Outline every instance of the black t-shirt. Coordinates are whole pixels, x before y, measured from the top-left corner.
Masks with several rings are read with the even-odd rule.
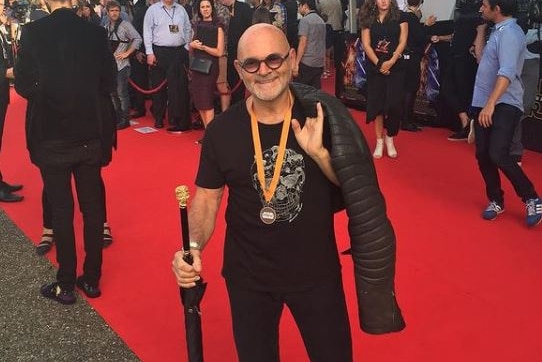
[[[402,11],[401,14],[400,19],[396,21],[387,21],[383,23],[376,21],[371,25],[370,30],[371,46],[375,53],[379,59],[387,60],[391,58],[399,44],[401,29],[400,24],[407,21]],[[401,62],[398,60],[395,67]],[[372,61],[367,63],[371,65]]]
[[[419,54],[423,54],[425,46],[428,43],[427,28],[418,18],[413,12],[405,12],[404,17],[408,24],[408,32],[407,47],[407,51],[412,52]]]
[[[334,277],[341,272],[334,234],[331,200],[332,185],[323,174],[316,163],[300,148],[291,129],[289,133],[279,184],[271,202],[272,206],[277,213],[277,221],[269,226],[260,221],[260,211],[265,204],[257,175],[249,116],[245,102],[240,102],[215,118],[206,131],[196,183],[200,187],[213,189],[228,186],[228,204],[226,212],[226,228],[223,275],[229,282],[249,289],[268,291],[297,291],[315,285],[324,278]],[[276,125],[258,124],[263,152],[266,179],[269,183],[272,176],[283,123]],[[293,117],[303,122],[305,118],[300,104],[294,102]]]
[[[476,14],[461,15],[454,21],[454,34],[450,45],[451,47],[451,54],[454,56],[471,56],[469,50],[475,39],[477,33],[476,28],[480,25],[484,23],[484,21],[479,13],[474,13]]]

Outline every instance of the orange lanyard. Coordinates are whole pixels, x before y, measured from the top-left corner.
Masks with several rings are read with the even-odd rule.
[[[249,103],[248,110],[251,120],[251,125],[252,137],[254,148],[258,179],[260,183],[265,200],[268,204],[270,202],[277,188],[280,175],[284,159],[287,141],[291,122],[292,112],[292,96],[290,92],[288,94],[288,109],[285,113],[279,144],[279,148],[272,178],[270,184],[267,186],[264,172],[263,155],[257,119],[252,106],[252,102]]]

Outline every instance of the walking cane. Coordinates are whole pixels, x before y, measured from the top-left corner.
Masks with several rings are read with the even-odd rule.
[[[201,277],[192,288],[180,288],[180,294],[182,303],[184,308],[186,339],[188,354],[188,362],[203,362],[202,330],[201,325],[201,318],[200,303],[203,297],[207,285]],[[183,258],[188,264],[192,265],[193,258],[190,252],[189,229],[187,211],[187,201],[189,197],[188,187],[184,186],[178,186],[175,190],[176,197],[179,203],[181,230],[182,234]]]

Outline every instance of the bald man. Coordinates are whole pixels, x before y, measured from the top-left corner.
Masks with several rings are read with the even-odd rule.
[[[285,305],[289,308],[298,326],[311,361],[352,361],[351,336],[334,233],[331,200],[332,190],[338,182],[330,162],[330,155],[323,141],[323,111],[318,103],[316,118],[307,118],[301,105],[288,88],[295,62],[295,51],[290,48],[283,32],[270,24],[258,24],[249,28],[240,39],[235,67],[250,94],[246,101],[238,103],[218,116],[206,129],[196,181],[197,189],[189,211],[190,244],[194,262],[192,267],[183,261],[181,251],[175,254],[172,268],[180,287],[192,288],[202,272],[203,250],[212,235],[225,185],[229,191],[226,219],[227,227],[225,238],[223,273],[229,295],[235,341],[240,361],[279,361],[278,328],[282,311]]]

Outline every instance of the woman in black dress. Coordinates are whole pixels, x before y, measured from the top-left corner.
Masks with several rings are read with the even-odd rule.
[[[362,44],[368,60],[367,69],[367,123],[375,121],[376,145],[373,157],[378,159],[382,157],[385,144],[388,156],[395,159],[398,155],[394,145],[393,137],[398,134],[403,112],[404,67],[401,63],[402,55],[406,45],[408,33],[408,25],[397,5],[396,0],[366,0],[360,14],[361,36]],[[385,127],[387,134],[383,135]]]
[[[193,102],[205,126],[214,118],[214,104],[216,85],[219,72],[218,60],[224,53],[224,32],[222,26],[215,17],[215,9],[213,0],[200,0],[197,6],[198,16],[194,28],[194,36],[190,45],[190,49],[194,57],[210,59],[212,62],[209,75],[192,70],[191,77],[190,90]]]

